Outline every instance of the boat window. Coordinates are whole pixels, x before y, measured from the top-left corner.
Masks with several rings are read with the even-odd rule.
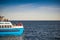
[[[1,29],[1,24],[0,27]]]
[[[13,26],[9,25],[0,25],[0,28],[11,28]]]
[[[6,28],[6,25],[4,25],[4,28]]]
[[[6,28],[4,26],[3,24],[3,28]]]
[[[11,24],[10,27],[11,29]]]
[[[3,24],[2,27],[3,28],[4,28]]]
[[[10,28],[10,25],[7,26]]]
[[[7,25],[5,25],[5,28],[7,28]]]
[[[4,23],[7,24],[11,24],[9,23]]]
[[[9,28],[11,28],[9,24],[8,27]]]
[[[0,24],[1,27],[0,28],[2,28],[2,26]]]
[[[0,24],[4,24],[5,23],[0,23]]]
[[[9,28],[9,25],[7,25],[7,28]]]
[[[1,27],[2,29],[2,26]]]
[[[8,28],[11,28],[9,26],[8,24]]]

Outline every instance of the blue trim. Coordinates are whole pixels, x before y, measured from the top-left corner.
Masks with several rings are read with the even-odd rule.
[[[3,30],[7,29],[5,30],[20,30],[16,32],[0,32],[0,36],[21,36],[23,34],[24,30],[24,28],[14,28],[8,29],[10,28],[6,28]],[[1,30],[1,29],[0,28],[0,30]]]

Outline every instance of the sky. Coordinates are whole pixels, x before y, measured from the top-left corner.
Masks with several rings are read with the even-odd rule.
[[[4,16],[10,20],[60,20],[60,10],[59,12],[60,8],[60,1],[58,0],[1,0],[0,3],[0,16]]]

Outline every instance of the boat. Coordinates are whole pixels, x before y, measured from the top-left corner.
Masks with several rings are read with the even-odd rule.
[[[24,31],[24,28],[22,23],[18,23],[13,25],[12,22],[9,21],[5,19],[4,21],[3,16],[0,16],[0,36],[19,36],[23,35]]]

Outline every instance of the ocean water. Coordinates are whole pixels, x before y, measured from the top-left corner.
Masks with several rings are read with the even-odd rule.
[[[24,32],[22,40],[60,40],[60,21],[10,21],[14,24],[16,24],[20,22],[23,24],[24,28]],[[5,40],[6,39],[7,40],[21,40],[20,37],[5,37],[2,39]],[[2,38],[1,36],[0,38]],[[8,39],[6,38],[10,38]],[[5,38],[5,39],[4,39],[4,38]]]
[[[11,21],[13,24],[16,23],[20,22],[23,23],[24,27],[24,35],[23,33],[24,37],[23,39],[26,40],[60,40],[60,21]]]

